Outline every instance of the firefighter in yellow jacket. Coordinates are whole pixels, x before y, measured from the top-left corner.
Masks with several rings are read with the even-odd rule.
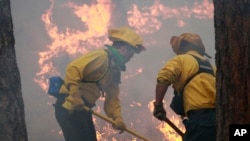
[[[172,85],[176,95],[181,95],[181,99],[178,104],[174,103],[179,111],[179,106],[183,108],[183,113],[179,114],[187,117],[183,122],[186,128],[185,134],[183,138],[184,141],[216,141],[215,110],[216,89],[215,86],[215,67],[211,66],[211,65],[206,57],[210,58],[210,56],[205,53],[205,48],[199,35],[192,33],[184,33],[178,36],[173,36],[170,41],[173,50],[177,55],[167,62],[163,68],[159,71],[157,77],[157,81],[155,93],[155,98],[153,115],[160,120],[164,121],[166,118],[166,112],[163,105],[163,99],[167,91],[169,86]]]
[[[142,38],[134,31],[127,27],[123,27],[109,30],[108,31],[109,40],[113,41],[112,45],[106,45],[106,49],[102,49],[90,52],[85,54],[68,64],[64,80],[64,84],[60,90],[61,95],[57,100],[55,104],[55,112],[56,118],[63,132],[64,137],[66,141],[95,141],[97,140],[95,128],[92,119],[92,114],[83,110],[82,107],[84,105],[90,108],[94,106],[97,99],[101,96],[105,96],[104,109],[107,116],[113,119],[115,124],[113,126],[115,129],[123,131],[126,127],[121,114],[121,107],[119,97],[119,85],[121,82],[121,72],[126,70],[125,64],[132,58],[135,53],[139,53],[144,50]]]

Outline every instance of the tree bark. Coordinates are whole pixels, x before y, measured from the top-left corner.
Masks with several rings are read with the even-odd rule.
[[[215,37],[216,58],[217,74],[216,80],[217,98],[217,141],[229,141],[229,129],[231,124],[250,124],[250,57],[250,1],[246,0],[214,0],[214,15]]]
[[[15,44],[13,32],[13,27],[11,11],[10,6],[10,0],[0,0],[0,141],[27,141],[27,134],[25,120],[24,107],[24,103],[22,98],[21,87],[20,74],[17,66],[14,45]]]

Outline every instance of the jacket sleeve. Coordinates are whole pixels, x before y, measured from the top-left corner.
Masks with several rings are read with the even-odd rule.
[[[66,71],[65,80],[65,85],[69,90],[69,94],[73,94],[78,92],[79,90],[79,85],[80,81],[88,77],[93,73],[94,74],[98,69],[104,67],[102,66],[107,66],[107,57],[102,53],[104,52],[96,52],[94,53],[86,54],[70,63],[67,67]],[[96,77],[100,77],[98,76],[96,75]]]
[[[114,119],[115,118],[122,118],[121,113],[121,108],[119,96],[119,87],[117,84],[116,86],[110,87],[107,92],[106,90],[106,95],[104,105],[104,110],[107,116]]]
[[[65,84],[66,86],[69,90],[69,94],[71,95],[78,92],[79,90],[79,83],[81,79],[81,76],[80,71],[77,67],[73,66],[69,66],[71,67],[68,67],[66,71]]]
[[[169,85],[175,82],[179,77],[181,73],[181,66],[182,68],[180,61],[181,60],[177,57],[174,57],[174,58],[167,62],[163,68],[158,72],[157,79],[157,84],[164,85]]]

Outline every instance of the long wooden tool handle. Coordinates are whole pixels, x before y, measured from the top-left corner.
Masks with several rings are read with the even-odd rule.
[[[169,127],[170,125],[182,138],[184,135],[184,133],[172,122],[166,117],[166,119],[164,120],[167,124],[168,122]]]
[[[112,124],[114,124],[114,121],[106,116],[103,115],[94,111],[86,106],[83,106],[83,109],[87,111],[94,113],[92,114]],[[135,133],[137,132],[130,130],[132,129],[125,128],[125,132],[126,131],[131,134],[145,141],[151,141],[145,137],[144,137],[138,133]]]

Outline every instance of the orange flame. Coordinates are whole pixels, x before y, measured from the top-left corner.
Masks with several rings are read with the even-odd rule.
[[[167,123],[161,122],[155,127],[164,134],[164,139],[162,140],[167,139],[173,141],[180,141],[182,140],[181,136],[180,136],[176,133],[172,127],[170,127]],[[170,108],[166,107],[164,108],[167,109],[168,112],[167,115],[171,115],[170,119],[169,117],[168,117],[180,130],[185,131],[185,129],[181,122],[181,118],[176,116],[172,111]],[[148,107],[152,113],[153,111],[153,101],[151,101],[148,105]],[[163,101],[164,103],[166,102],[164,101]],[[153,122],[155,121],[154,119]],[[158,120],[157,122],[159,122]]]
[[[89,51],[95,49],[102,47],[104,43],[109,43],[106,37],[108,27],[112,24],[111,21],[112,0],[98,0],[94,1],[90,4],[77,5],[72,2],[65,3],[63,7],[69,8],[77,19],[81,22],[82,29],[74,29],[68,26],[64,29],[60,29],[58,25],[53,21],[53,17],[54,0],[50,0],[51,4],[48,10],[43,13],[41,19],[44,22],[46,31],[51,41],[44,51],[39,52],[39,59],[38,63],[41,70],[36,73],[34,80],[45,92],[48,88],[48,84],[47,77],[54,75],[61,75],[61,72],[53,61],[57,59],[62,54],[68,54],[71,60],[76,57]],[[151,34],[162,29],[162,28],[167,20],[177,19],[176,25],[179,27],[185,27],[187,23],[184,21],[191,18],[202,19],[213,19],[213,12],[214,8],[212,3],[207,0],[203,0],[203,2],[195,2],[192,7],[185,6],[177,8],[172,8],[161,3],[160,0],[155,0],[151,6],[145,6],[140,9],[137,4],[132,4],[132,8],[127,11],[127,16],[128,24],[142,34],[142,35]],[[156,129],[163,134],[162,140],[180,141],[181,139],[173,129],[166,124],[153,119],[152,122]],[[110,125],[106,123],[101,123],[94,117],[94,121],[97,125],[97,138],[104,141],[108,140],[117,141],[114,137],[108,137],[108,136],[116,133]],[[180,118],[176,117],[174,113],[168,112],[170,119],[174,123],[183,131],[185,130],[181,122]],[[143,73],[143,67],[140,67],[135,70],[128,71],[124,77],[125,80],[133,77],[136,75]],[[133,101],[130,107],[143,107],[141,103]],[[149,112],[153,111],[152,100],[148,105]],[[156,41],[148,41],[144,43],[148,45],[152,44],[156,44]],[[137,139],[132,137],[130,140],[136,141]],[[100,108],[98,107],[97,111],[100,112]],[[166,111],[171,111],[168,107]],[[130,123],[132,127],[135,123]],[[63,132],[59,132],[60,136]]]
[[[54,5],[54,0],[51,0],[51,4],[49,9],[43,14],[41,18],[45,25],[46,30],[52,42],[47,46],[48,50],[39,52],[39,59],[38,63],[40,67],[40,71],[36,73],[36,78],[33,80],[40,85],[43,90],[47,90],[48,86],[47,78],[51,75],[60,75],[60,73],[54,65],[51,60],[57,57],[61,53],[65,53],[74,56],[85,53],[96,48],[102,47],[104,43],[109,43],[108,39],[104,38],[107,33],[107,28],[110,26],[111,12],[112,5],[111,0],[98,0],[90,5],[84,4],[79,6],[71,2],[66,3],[65,6],[73,10],[73,12],[77,18],[79,18],[83,24],[83,29],[81,30],[71,29],[70,27],[67,27],[64,32],[54,23],[52,18]],[[155,0],[152,6],[148,7],[143,7],[141,11],[136,4],[132,4],[132,9],[128,11],[128,24],[131,26],[136,28],[138,32],[145,33],[145,34],[152,33],[162,28],[162,24],[163,20],[177,18],[178,22],[178,26],[182,27],[186,24],[183,20],[187,18],[209,19],[213,17],[213,4],[206,0],[201,3],[195,2],[193,8],[188,8],[187,6],[179,8],[171,8],[161,4],[159,0]],[[139,68],[137,74],[142,72],[143,68]],[[86,31],[81,31],[84,29]]]
[[[60,75],[60,73],[57,69],[53,64],[51,60],[59,54],[64,52],[70,55],[74,55],[81,54],[85,53],[94,48],[98,48],[103,46],[103,42],[104,43],[110,42],[103,37],[106,35],[107,29],[109,25],[111,4],[110,0],[98,0],[97,3],[93,4],[89,6],[85,4],[81,6],[78,6],[70,2],[65,4],[68,7],[73,9],[76,16],[84,23],[83,27],[87,29],[84,31],[78,30],[74,30],[67,27],[65,32],[60,31],[58,26],[52,22],[52,13],[54,5],[54,0],[51,0],[51,5],[49,9],[43,14],[41,18],[45,25],[46,30],[52,42],[51,44],[47,46],[48,50],[46,51],[39,52],[40,57],[38,62],[41,70],[36,73],[36,78],[33,80],[38,83],[43,90],[48,90],[48,83],[46,78],[50,75]]]
[[[213,9],[214,11],[213,3],[209,2],[208,0],[204,0],[201,4],[197,2],[194,3],[194,7],[193,8],[189,8],[186,6],[178,8],[171,8],[161,4],[159,0],[155,0],[153,5],[149,7],[143,7],[141,11],[139,10],[137,5],[134,4],[132,7],[132,10],[128,11],[128,21],[129,25],[134,27],[139,31],[143,33],[152,33],[161,29],[162,25],[161,19],[166,20],[175,18],[179,21],[177,23],[179,27],[183,27],[186,23],[183,20],[187,18],[191,18],[204,19],[209,19],[213,18]]]

